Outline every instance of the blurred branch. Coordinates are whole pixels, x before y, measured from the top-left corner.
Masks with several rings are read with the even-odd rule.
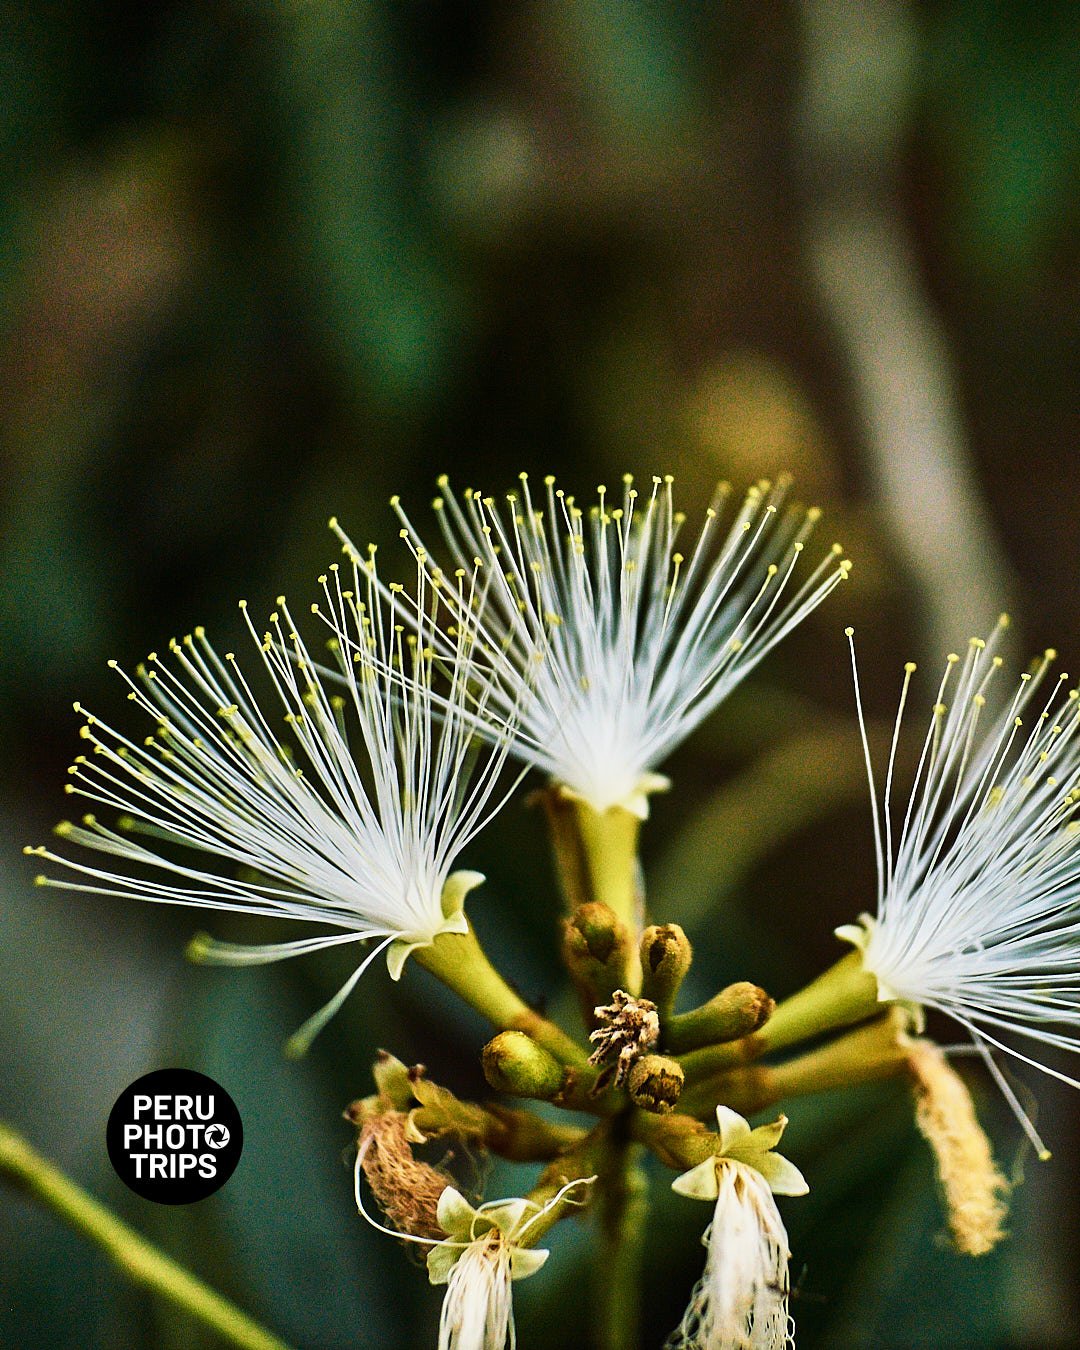
[[[102,1248],[130,1279],[151,1289],[215,1330],[230,1344],[249,1350],[289,1350],[285,1343],[258,1325],[243,1312],[161,1252],[38,1154],[22,1137],[0,1121],[0,1175],[38,1199],[72,1227]]]
[[[883,514],[922,591],[931,648],[945,652],[970,633],[982,631],[1007,603],[1012,586],[1002,548],[984,508],[966,439],[946,336],[923,286],[899,210],[898,171],[906,132],[918,35],[907,7],[896,0],[883,4],[862,0],[841,7],[822,0],[805,0],[804,9],[803,155],[809,188],[808,220],[809,250],[822,305],[836,333],[849,366],[862,419],[867,464]]]

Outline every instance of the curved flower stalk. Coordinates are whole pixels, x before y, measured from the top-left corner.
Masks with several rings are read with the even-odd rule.
[[[1080,1082],[1016,1047],[1014,1037],[1055,1049],[1080,1051],[1080,821],[1075,816],[1080,797],[1080,694],[1062,673],[1047,693],[1043,687],[1055,652],[1046,651],[995,716],[988,711],[991,686],[1003,662],[992,650],[1008,621],[1004,615],[987,641],[972,639],[964,658],[950,654],[925,736],[910,798],[897,830],[891,802],[897,744],[914,664],[907,664],[880,810],[867,749],[878,866],[878,913],[837,931],[861,951],[863,967],[875,977],[878,997],[946,1012],[968,1030],[1040,1152],[1046,1151],[988,1051],[997,1048],[1076,1087]],[[856,694],[865,750],[866,735],[856,673]]]
[[[420,572],[416,598],[378,582],[372,550],[364,561],[354,554],[346,579],[336,563],[321,580],[325,603],[311,608],[326,623],[337,676],[331,693],[297,630],[283,596],[260,637],[242,601],[241,610],[272,687],[272,705],[261,705],[232,651],[220,657],[202,629],[170,645],[171,660],[153,655],[127,680],[130,698],[153,722],[152,735],[134,740],[90,714],[80,733],[94,752],[76,759],[66,791],[123,813],[115,830],[91,815],[58,826],[61,837],[136,866],[135,872],[113,871],[37,848],[26,851],[62,866],[76,878],[38,877],[39,884],[202,909],[236,911],[329,926],[333,932],[271,945],[246,946],[196,937],[192,958],[229,966],[271,962],[325,948],[375,939],[377,943],[335,997],[300,1029],[289,1045],[299,1054],[341,1005],[373,958],[384,950],[392,978],[398,978],[407,955],[445,933],[468,933],[462,903],[482,875],[451,869],[461,852],[501,806],[500,773],[514,734],[515,711],[504,702],[502,734],[491,717],[493,749],[478,759],[473,728],[486,706],[472,692],[478,678],[472,640],[465,628],[433,658],[434,634],[443,617],[439,597]]]
[[[788,1311],[789,1257],[787,1234],[772,1195],[805,1195],[809,1189],[801,1173],[789,1160],[773,1152],[786,1126],[786,1116],[752,1130],[743,1116],[723,1106],[716,1107],[719,1135],[716,1154],[675,1179],[671,1188],[683,1196],[715,1202],[713,1219],[702,1239],[707,1248],[706,1270],[694,1289],[681,1324],[666,1341],[666,1350],[783,1350],[794,1345],[792,1322]]]
[[[485,688],[492,736],[522,703],[525,688],[533,691],[514,733],[512,753],[600,812],[620,805],[644,819],[648,794],[668,785],[656,770],[672,749],[731,692],[743,677],[847,576],[850,567],[837,544],[799,585],[793,579],[801,552],[820,511],[783,507],[788,481],[753,486],[726,529],[720,524],[731,487],[719,486],[696,541],[684,555],[676,547],[685,517],[674,510],[671,477],[653,479],[649,490],[640,495],[628,474],[617,502],[600,486],[596,505],[583,509],[548,477],[538,500],[523,473],[520,490],[507,495],[505,506],[470,489],[459,500],[443,477],[435,505],[454,575],[477,577],[477,592],[451,591],[446,598],[457,624],[477,633],[491,658]],[[436,582],[441,576],[396,498],[405,536]]]

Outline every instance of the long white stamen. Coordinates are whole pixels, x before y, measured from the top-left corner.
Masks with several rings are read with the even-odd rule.
[[[38,847],[26,851],[65,868],[70,877],[41,877],[40,884],[195,908],[228,910],[328,925],[334,932],[324,937],[254,948],[199,939],[192,947],[195,958],[232,966],[278,960],[328,946],[373,939],[379,943],[330,1002],[303,1026],[290,1045],[300,1051],[336,1011],[374,956],[394,943],[423,945],[448,928],[460,932],[465,919],[443,913],[443,892],[457,856],[505,801],[500,775],[516,729],[515,704],[488,707],[487,652],[471,623],[459,623],[453,637],[445,632],[446,589],[418,560],[415,596],[379,581],[373,560],[346,545],[347,565],[334,564],[320,580],[322,600],[311,608],[327,627],[335,678],[331,685],[305,645],[283,597],[261,636],[242,602],[241,613],[272,696],[261,701],[232,651],[219,656],[201,628],[170,646],[171,661],[153,654],[133,676],[122,673],[130,700],[152,720],[152,733],[141,743],[88,714],[81,734],[92,750],[74,761],[66,791],[120,812],[118,830],[89,815],[57,829],[69,841],[137,867],[132,873],[93,866]],[[476,728],[482,718],[492,747],[479,755]],[[459,608],[470,610],[471,591],[458,591]]]
[[[996,714],[990,714],[991,683],[1002,665],[992,648],[1007,622],[1004,616],[987,642],[972,639],[965,660],[950,656],[928,728],[899,839],[894,840],[889,822],[889,805],[899,733],[913,667],[907,666],[886,777],[884,858],[879,850],[879,904],[865,941],[865,963],[892,996],[949,1014],[969,1031],[1028,1136],[1042,1154],[1046,1147],[992,1056],[998,1050],[1079,1088],[1080,1081],[1016,1047],[1017,1038],[1080,1053],[1080,820],[1080,694],[1060,676],[1035,716],[1024,717],[1055,655],[1048,650]],[[856,671],[856,695],[876,820],[878,812]],[[952,706],[945,708],[946,687],[956,678]]]
[[[435,509],[453,570],[480,572],[481,604],[462,604],[451,590],[444,595],[454,627],[469,627],[489,662],[482,679],[485,714],[504,719],[511,708],[522,710],[511,753],[542,770],[600,810],[641,799],[641,785],[679,741],[723,700],[749,671],[847,575],[849,566],[836,546],[793,596],[789,585],[818,512],[782,508],[787,483],[754,485],[726,535],[717,526],[729,488],[719,488],[688,558],[674,546],[684,519],[673,508],[671,478],[654,477],[649,493],[639,495],[627,476],[620,501],[601,487],[597,505],[586,512],[546,478],[542,495],[533,496],[526,474],[501,508],[493,498],[470,489],[458,497],[443,477]],[[429,576],[440,575],[401,504],[395,503],[408,544]]]

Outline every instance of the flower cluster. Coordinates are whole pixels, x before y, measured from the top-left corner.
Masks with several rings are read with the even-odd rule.
[[[809,567],[801,559],[818,511],[785,505],[788,482],[757,483],[729,514],[724,485],[684,554],[670,477],[580,506],[549,478],[537,495],[524,474],[505,502],[442,482],[435,507],[443,545],[430,551],[397,499],[392,502],[415,566],[409,587],[380,577],[373,544],[363,553],[332,519],[346,561],[329,567],[310,612],[328,655],[308,646],[282,597],[262,632],[240,607],[258,658],[247,666],[197,630],[122,678],[150,728],[141,740],[88,713],[67,792],[119,815],[107,824],[92,812],[58,827],[61,838],[111,859],[107,864],[39,847],[26,850],[53,865],[39,883],[91,893],[316,924],[314,936],[254,946],[196,936],[191,957],[228,966],[274,961],[340,945],[371,944],[346,983],[288,1043],[299,1054],[324,1027],[381,952],[395,981],[412,955],[496,1026],[480,1060],[490,1088],[517,1101],[469,1102],[384,1054],[375,1067],[377,1093],[346,1113],[358,1127],[355,1180],[357,1208],[382,1232],[427,1247],[430,1282],[446,1286],[438,1344],[447,1350],[499,1350],[515,1342],[511,1284],[544,1265],[537,1243],[554,1224],[591,1206],[600,1219],[606,1314],[627,1341],[624,1263],[632,1258],[645,1185],[635,1158],[644,1147],[677,1172],[676,1193],[714,1203],[705,1271],[668,1346],[711,1350],[792,1345],[786,1232],[773,1196],[805,1193],[803,1174],[774,1151],[788,1118],[752,1129],[746,1117],[804,1093],[905,1073],[913,1086],[916,1120],[935,1154],[955,1245],[976,1256],[1003,1238],[1006,1187],[961,1081],[930,1042],[912,1038],[930,1008],[965,1027],[1041,1153],[1046,1150],[994,1057],[999,1050],[1080,1087],[1080,1083],[1017,1045],[1080,1050],[1080,695],[1063,676],[1048,691],[1049,651],[995,709],[1003,627],[947,660],[902,817],[892,810],[903,718],[915,667],[907,666],[879,805],[857,677],[856,702],[871,786],[879,881],[876,912],[837,932],[857,950],[780,1006],[756,985],[740,980],[693,1010],[676,1009],[693,948],[676,922],[647,925],[637,835],[669,754],[850,572],[838,544]],[[579,1039],[526,1004],[483,953],[463,906],[482,876],[458,864],[531,767],[551,780],[544,798],[567,908],[561,953],[584,1015]],[[440,1141],[546,1167],[524,1197],[470,1201],[447,1171],[413,1154]],[[520,1106],[532,1098],[575,1113],[570,1124]],[[387,1222],[364,1209],[363,1177]]]

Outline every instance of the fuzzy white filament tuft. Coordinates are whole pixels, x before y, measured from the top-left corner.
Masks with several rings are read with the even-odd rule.
[[[475,732],[477,675],[470,638],[464,629],[434,657],[434,633],[443,616],[439,598],[420,569],[416,596],[378,582],[372,550],[364,560],[354,553],[346,573],[336,564],[320,580],[325,602],[310,607],[326,624],[337,678],[329,691],[282,597],[264,635],[257,632],[243,602],[240,609],[269,679],[271,698],[261,706],[232,651],[220,657],[202,630],[170,644],[171,660],[152,655],[127,681],[130,699],[153,720],[153,734],[134,740],[90,714],[80,733],[93,750],[74,762],[66,791],[123,813],[115,830],[91,815],[58,826],[60,836],[135,866],[131,874],[92,866],[39,848],[25,850],[62,866],[79,879],[38,877],[39,884],[202,909],[233,911],[325,925],[334,932],[272,945],[223,944],[201,934],[192,944],[192,959],[228,965],[262,964],[329,947],[374,939],[378,942],[336,996],[289,1043],[299,1054],[343,1002],[370,961],[383,949],[394,979],[408,954],[443,933],[468,931],[462,906],[467,892],[483,879],[477,872],[450,872],[459,854],[502,804],[500,774],[514,730],[512,706],[503,703],[504,731],[489,734],[495,748],[478,758]],[[464,589],[455,603],[469,605]]]
[[[1080,696],[1064,674],[1044,689],[1053,650],[1040,657],[996,714],[991,714],[992,684],[1003,662],[993,649],[1008,621],[1004,615],[987,641],[972,638],[964,658],[950,654],[926,732],[910,797],[897,830],[891,802],[897,747],[914,664],[907,664],[880,806],[871,769],[856,670],[856,696],[871,789],[878,868],[878,913],[837,931],[862,950],[865,966],[878,980],[879,997],[941,1010],[966,1027],[1039,1152],[1046,1150],[989,1051],[997,1048],[1076,1087],[1080,1082],[1016,1048],[1016,1037],[1055,1049],[1080,1051],[1080,738]]]
[[[794,1344],[788,1311],[789,1257],[787,1234],[766,1180],[751,1168],[729,1160],[718,1165],[718,1192],[712,1221],[702,1239],[707,1248],[706,1268],[693,1291],[680,1327],[667,1339],[666,1350],[781,1350]]]
[[[455,576],[476,576],[479,610],[466,610],[455,591],[447,597],[458,624],[477,631],[490,656],[486,696],[495,727],[522,703],[523,686],[533,690],[517,730],[512,752],[600,812],[620,805],[644,817],[648,793],[667,785],[655,770],[673,748],[728,695],[749,671],[829,594],[850,569],[837,544],[798,586],[791,579],[819,511],[784,507],[787,481],[753,486],[728,527],[721,524],[730,486],[718,487],[697,540],[684,555],[675,548],[685,518],[673,507],[671,478],[653,478],[650,489],[639,495],[629,474],[616,501],[600,486],[596,505],[583,509],[548,476],[541,497],[535,498],[524,473],[519,491],[507,495],[505,505],[470,489],[459,500],[443,477],[435,507]],[[404,536],[436,580],[441,577],[396,498]]]
[[[492,1230],[483,1237],[470,1243],[450,1270],[440,1319],[439,1350],[502,1350],[508,1345],[512,1348],[516,1342],[512,1303],[510,1247],[498,1230]]]
[[[681,1324],[665,1342],[665,1350],[785,1350],[794,1345],[793,1326],[788,1310],[790,1252],[786,1232],[772,1194],[801,1195],[809,1189],[795,1165],[773,1151],[787,1123],[783,1115],[772,1124],[751,1129],[743,1117],[723,1106],[716,1108],[719,1132],[718,1153],[676,1179],[673,1190],[691,1198],[715,1201],[713,1218],[702,1239],[707,1248],[706,1269],[693,1291]]]

